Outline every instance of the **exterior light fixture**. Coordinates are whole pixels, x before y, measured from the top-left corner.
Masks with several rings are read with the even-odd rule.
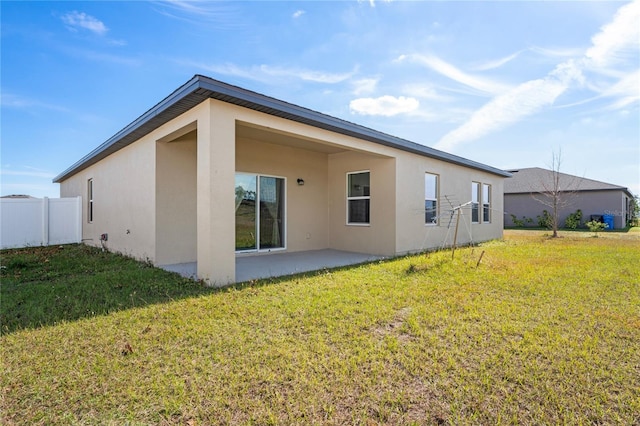
[[[302,178],[298,178],[297,180],[297,184],[300,186],[303,186],[305,182],[304,181]]]

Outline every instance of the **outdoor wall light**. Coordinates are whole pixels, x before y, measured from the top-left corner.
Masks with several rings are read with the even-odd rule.
[[[297,184],[300,186],[303,186],[304,184],[304,180],[302,178],[298,178],[297,180]]]

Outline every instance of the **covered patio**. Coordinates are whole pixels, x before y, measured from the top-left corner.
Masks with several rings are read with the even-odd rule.
[[[287,252],[254,255],[236,255],[236,282],[244,282],[259,279],[283,276],[301,273],[364,263],[385,258],[381,256],[329,249],[307,251]],[[197,262],[158,266],[170,272],[175,272],[185,277],[195,279],[197,275]]]
[[[378,209],[371,216],[383,226],[347,226],[346,181],[349,172],[358,171],[374,175],[370,184],[376,188],[379,205],[395,203],[395,158],[352,146],[356,140],[337,138],[334,134],[319,132],[240,109],[225,112],[223,103],[213,102],[204,110],[210,120],[187,116],[156,142],[155,207],[155,264],[184,276],[202,278],[214,286],[360,263],[395,252],[395,209]],[[219,157],[224,151],[225,159]]]

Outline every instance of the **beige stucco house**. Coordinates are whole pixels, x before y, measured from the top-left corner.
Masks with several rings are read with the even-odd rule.
[[[108,234],[107,247],[161,265],[197,262],[197,277],[213,285],[225,285],[236,281],[235,256],[257,256],[326,249],[392,256],[450,244],[452,240],[452,219],[461,205],[459,244],[501,238],[503,226],[502,212],[504,171],[420,145],[289,103],[198,75],[54,179],[61,184],[62,197],[82,196],[84,200],[83,239],[90,244],[100,245],[101,234]]]

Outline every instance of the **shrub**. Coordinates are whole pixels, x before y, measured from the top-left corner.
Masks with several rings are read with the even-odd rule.
[[[547,210],[543,210],[542,216],[538,215],[537,218],[538,226],[542,228],[552,229],[552,218]]]
[[[594,237],[597,237],[598,232],[608,228],[608,224],[595,220],[594,220],[587,222],[586,225],[592,233],[593,231],[594,233]]]
[[[564,227],[568,229],[576,229],[581,225],[582,213],[582,212],[579,208],[577,211],[571,214],[566,218]]]
[[[512,221],[513,225],[517,227],[524,227],[529,224],[533,223],[533,219],[522,216],[522,219],[518,219],[516,215],[512,214],[510,214]]]

